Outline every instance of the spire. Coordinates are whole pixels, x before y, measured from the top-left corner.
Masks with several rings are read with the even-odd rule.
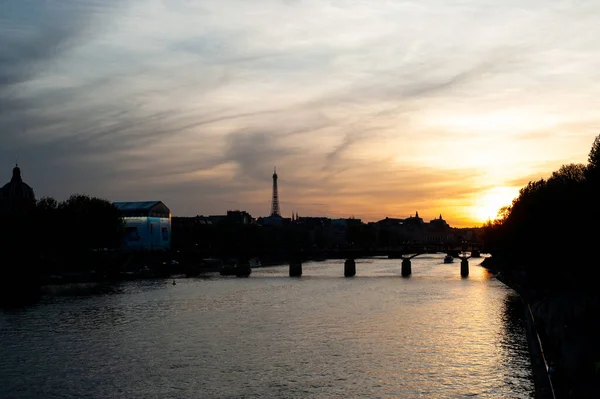
[[[272,200],[271,212],[270,216],[273,217],[281,217],[278,196],[278,189],[277,182],[278,176],[276,172],[276,167],[274,167],[274,172],[272,177],[273,179]]]
[[[418,212],[417,210],[416,215],[415,217],[418,218],[419,216]]]
[[[443,220],[442,216],[440,213],[439,219],[442,220]]]

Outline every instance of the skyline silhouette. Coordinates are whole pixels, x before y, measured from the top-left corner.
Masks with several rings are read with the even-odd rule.
[[[4,1],[0,5],[0,33],[4,40],[0,53],[0,166],[8,181],[16,153],[29,184],[36,188],[36,195],[65,199],[72,193],[84,193],[116,201],[161,199],[179,216],[222,213],[228,209],[243,209],[254,215],[266,215],[271,191],[270,170],[278,164],[280,207],[307,216],[356,217],[366,221],[409,215],[416,209],[427,216],[442,213],[452,226],[469,227],[495,217],[498,209],[509,204],[527,182],[548,176],[563,164],[584,162],[590,144],[600,129],[597,40],[600,5],[534,1],[499,4],[490,1],[464,2],[459,5],[440,2],[383,3],[294,1],[162,2],[151,4],[139,1],[83,3],[68,0],[58,3]]]

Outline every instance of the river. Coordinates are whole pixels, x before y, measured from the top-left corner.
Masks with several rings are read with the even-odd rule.
[[[0,398],[404,398],[533,398],[534,389],[520,303],[516,294],[478,265],[482,259],[471,259],[470,277],[460,278],[460,261],[444,265],[441,253],[413,258],[411,278],[400,277],[400,259],[357,259],[357,276],[343,278],[343,260],[304,263],[302,278],[289,278],[287,265],[254,269],[250,278],[220,277],[218,273],[189,279],[137,281],[118,284],[112,293],[83,297],[47,297],[35,306],[13,311],[0,311]]]

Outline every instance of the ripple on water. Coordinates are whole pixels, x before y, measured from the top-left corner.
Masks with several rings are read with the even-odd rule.
[[[91,297],[65,298],[49,301],[20,312],[0,313],[0,338],[3,344],[3,355],[0,359],[0,397],[23,398],[37,397],[218,398],[278,397],[283,398],[359,398],[388,397],[417,398],[529,398],[534,397],[529,360],[523,327],[513,293],[474,264],[468,279],[460,279],[458,268],[443,264],[440,256],[413,259],[413,276],[409,279],[399,277],[399,261],[383,259],[358,260],[356,278],[343,279],[343,261],[305,263],[302,279],[289,279],[286,266],[256,269],[249,279],[224,278],[182,279],[175,286],[158,282],[131,282],[120,285],[115,293]]]

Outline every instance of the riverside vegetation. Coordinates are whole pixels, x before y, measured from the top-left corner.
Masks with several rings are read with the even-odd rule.
[[[600,270],[600,262],[596,251],[599,236],[600,218],[600,135],[595,138],[586,164],[573,164],[563,165],[548,178],[530,182],[520,190],[519,196],[510,205],[501,209],[496,220],[485,225],[483,231],[484,245],[492,255],[483,265],[499,272],[502,279],[515,288],[531,306],[547,358],[553,366],[553,383],[559,397],[600,398],[600,299],[598,293]]]
[[[106,200],[76,193],[61,203],[50,197],[44,197],[37,201],[22,203],[3,213],[3,227],[0,231],[2,273],[0,277],[0,302],[4,304],[19,303],[24,301],[37,299],[40,293],[40,287],[48,275],[65,275],[93,271],[105,278],[117,272],[121,262],[110,250],[119,247],[124,236],[124,224],[118,209]]]

